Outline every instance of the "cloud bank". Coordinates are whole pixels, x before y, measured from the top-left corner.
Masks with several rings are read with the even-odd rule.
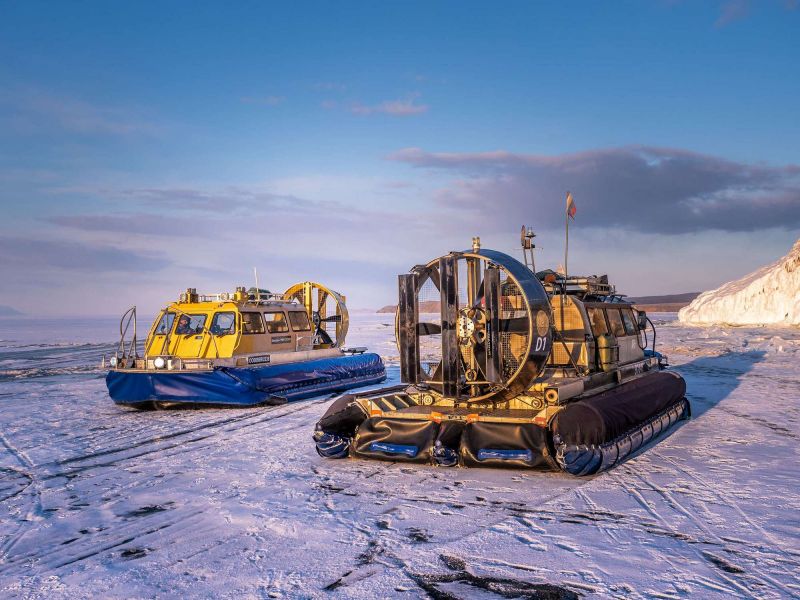
[[[402,149],[389,158],[419,168],[434,169],[453,173],[455,179],[435,197],[441,208],[470,214],[488,224],[498,221],[497,215],[503,214],[503,221],[533,222],[538,227],[557,227],[563,224],[565,191],[572,191],[578,207],[578,219],[587,227],[614,227],[645,233],[679,234],[710,230],[749,232],[775,227],[800,228],[800,165],[772,166],[744,163],[678,149],[643,146],[633,146],[550,156],[521,154],[500,151],[481,153],[430,153],[417,148]]]

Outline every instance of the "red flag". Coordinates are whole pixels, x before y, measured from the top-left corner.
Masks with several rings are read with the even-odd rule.
[[[566,199],[566,208],[568,216],[574,220],[577,209],[572,196],[571,192],[568,192]]]

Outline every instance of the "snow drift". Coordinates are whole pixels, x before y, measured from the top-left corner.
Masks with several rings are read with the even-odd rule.
[[[786,256],[738,280],[727,283],[714,290],[705,292],[699,296],[689,305],[680,310],[678,316],[681,322],[691,324],[770,325],[800,325],[800,240],[798,240]]]

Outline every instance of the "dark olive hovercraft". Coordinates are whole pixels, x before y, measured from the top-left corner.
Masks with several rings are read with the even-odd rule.
[[[665,358],[655,352],[655,330],[648,349],[647,330],[653,323],[613,289],[606,276],[568,277],[549,271],[535,273],[529,232],[523,231],[523,248],[531,252],[531,267],[522,263],[504,253],[482,248],[476,237],[471,250],[448,254],[399,276],[399,299],[396,327],[403,385],[338,397],[317,424],[314,437],[319,455],[331,458],[356,457],[441,465],[560,469],[575,475],[593,474],[614,466],[691,414],[682,377],[665,369]]]

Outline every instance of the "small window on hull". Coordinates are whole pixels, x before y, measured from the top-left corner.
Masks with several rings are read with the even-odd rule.
[[[621,310],[622,317],[625,329],[627,335],[635,335],[638,331],[632,310],[630,308],[626,308]]]
[[[263,334],[265,331],[264,325],[260,313],[256,312],[241,312],[243,334]]]
[[[283,333],[289,331],[289,326],[284,313],[264,313],[263,317],[266,323],[267,332],[271,334],[276,333]]]
[[[294,331],[311,331],[311,326],[308,317],[307,313],[302,311],[289,312],[289,318],[291,326]]]
[[[213,335],[223,335],[234,334],[236,331],[236,324],[235,313],[231,312],[222,312],[214,314],[210,331]]]
[[[608,308],[606,311],[611,331],[615,336],[625,336],[626,334],[624,325],[620,313],[619,309],[613,308]]]

